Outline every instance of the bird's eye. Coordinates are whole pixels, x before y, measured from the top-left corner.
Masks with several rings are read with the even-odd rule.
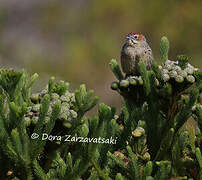
[[[138,37],[138,35],[135,35],[134,38],[137,39]]]

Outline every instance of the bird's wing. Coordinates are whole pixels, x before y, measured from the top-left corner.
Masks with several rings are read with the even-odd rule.
[[[129,65],[130,57],[126,54],[125,53],[122,49],[121,54],[121,66],[124,73],[128,73]]]

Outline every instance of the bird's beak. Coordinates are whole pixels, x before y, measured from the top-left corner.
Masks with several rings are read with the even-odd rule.
[[[137,44],[139,42],[130,36],[126,36],[126,41],[130,43],[128,44]]]
[[[130,36],[126,36],[126,40],[131,40],[132,38]]]

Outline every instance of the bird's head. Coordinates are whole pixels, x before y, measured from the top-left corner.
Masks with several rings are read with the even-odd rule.
[[[140,33],[136,33],[132,32],[127,35],[126,36],[126,43],[132,46],[136,44],[138,44],[145,41],[146,43],[146,38]]]

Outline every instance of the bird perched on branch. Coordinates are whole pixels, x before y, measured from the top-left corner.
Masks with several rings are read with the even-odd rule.
[[[153,56],[152,51],[147,42],[145,37],[141,34],[140,33],[136,33],[130,32],[126,37],[126,41],[122,48],[121,53],[121,65],[124,73],[125,72],[126,73],[126,77],[129,76],[138,75],[139,73],[138,63],[141,61],[142,61],[145,63],[147,70],[150,70],[152,66],[152,63],[154,60]]]

